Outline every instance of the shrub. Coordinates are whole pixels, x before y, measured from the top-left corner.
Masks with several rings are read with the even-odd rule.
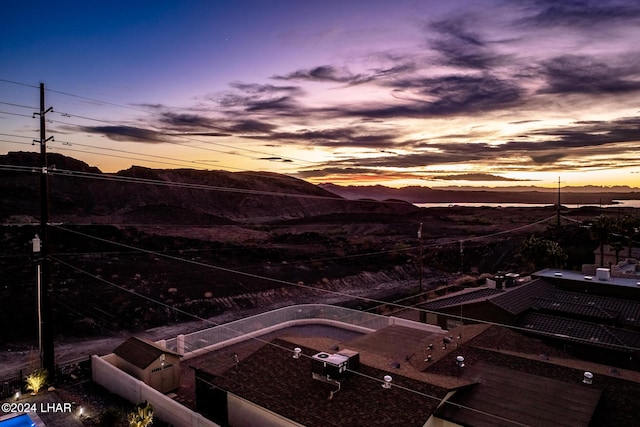
[[[39,390],[43,387],[46,381],[47,375],[46,370],[39,370],[33,372],[27,376],[26,381],[26,389],[31,390],[33,395],[37,394]]]

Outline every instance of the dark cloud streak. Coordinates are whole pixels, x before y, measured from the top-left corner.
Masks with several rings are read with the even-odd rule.
[[[624,66],[616,66],[596,60],[587,56],[567,55],[568,56],[557,57],[542,64],[542,73],[547,82],[547,86],[540,91],[544,93],[563,94],[569,93],[586,94],[620,94],[640,91],[640,80],[636,79],[640,72],[640,64],[627,61],[623,62]]]
[[[523,23],[537,27],[547,28],[554,27],[564,28],[569,27],[592,31],[596,28],[614,25],[636,20],[640,18],[640,5],[635,1],[628,1],[608,2],[600,0],[574,0],[568,1],[546,0],[535,0],[530,2],[531,15],[522,20]]]

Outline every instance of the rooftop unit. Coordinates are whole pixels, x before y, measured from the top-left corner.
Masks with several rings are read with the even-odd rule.
[[[358,369],[360,362],[359,357],[359,353],[354,351],[345,349],[337,353],[331,354],[323,352],[318,353],[312,356],[312,378],[326,382],[342,381],[347,375],[347,370],[353,370]]]

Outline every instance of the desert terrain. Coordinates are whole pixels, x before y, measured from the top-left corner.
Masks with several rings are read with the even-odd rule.
[[[566,268],[576,269],[593,261],[598,242],[587,225],[602,214],[613,219],[637,214],[633,208],[588,206],[573,208],[560,207],[560,226],[555,205],[531,207],[463,207],[419,208],[402,200],[350,200],[300,180],[281,176],[182,170],[155,170],[135,168],[109,176],[72,159],[55,157],[57,172],[50,177],[50,218],[48,234],[56,341],[60,358],[72,358],[88,351],[109,351],[131,333],[157,339],[284,305],[311,302],[341,304],[360,309],[372,309],[384,301],[426,297],[427,291],[448,285],[474,286],[496,271],[528,272],[531,268],[520,256],[521,243],[533,235],[557,242],[567,254]],[[0,260],[0,320],[4,326],[0,333],[0,354],[8,364],[10,352],[27,359],[37,345],[36,275],[37,261],[32,252],[31,239],[40,232],[38,175],[30,173],[2,172],[0,213],[2,256]],[[18,156],[22,165],[37,160]]]

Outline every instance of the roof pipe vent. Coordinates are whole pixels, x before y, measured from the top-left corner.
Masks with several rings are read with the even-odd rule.
[[[457,356],[456,359],[456,363],[458,367],[463,368],[465,366],[464,357],[462,356]]]
[[[583,375],[583,383],[586,384],[592,384],[594,375],[590,372],[586,371]]]
[[[302,352],[301,348],[297,347],[293,350],[294,352],[293,357],[294,359],[298,359],[300,358],[301,350]]]
[[[386,389],[390,389],[391,387],[392,377],[389,375],[385,375],[383,378],[384,382],[382,385],[382,387]]]

